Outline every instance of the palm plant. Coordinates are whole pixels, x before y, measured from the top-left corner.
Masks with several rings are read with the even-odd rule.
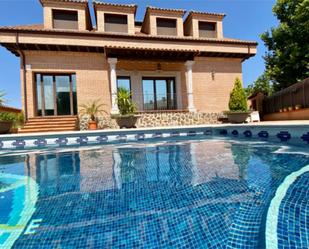
[[[96,120],[97,115],[105,113],[107,113],[103,108],[104,104],[100,104],[98,99],[94,101],[87,104],[84,104],[80,105],[80,109],[79,113],[82,115],[89,115],[91,120],[94,121]]]
[[[132,101],[131,96],[131,92],[124,88],[120,87],[119,89],[118,87],[117,99],[116,99],[119,110],[120,115],[131,115],[135,114],[136,110],[136,106],[135,105]]]

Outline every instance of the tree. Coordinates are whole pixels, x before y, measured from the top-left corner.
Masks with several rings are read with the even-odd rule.
[[[4,96],[6,95],[5,92],[0,90],[0,106],[2,106],[5,102]]]
[[[291,85],[309,76],[309,45],[308,41],[309,33],[309,0],[277,0],[277,1],[272,10],[280,22],[279,26],[268,31],[262,34],[261,38],[264,42],[268,50],[264,58],[266,65],[266,71],[270,78],[274,83],[274,90],[278,91]]]
[[[239,78],[236,78],[235,80],[234,87],[231,93],[230,94],[229,107],[230,111],[247,111],[247,98],[244,90],[242,86],[242,83]]]
[[[261,92],[268,96],[270,96],[274,91],[273,86],[268,75],[265,73],[264,73],[260,76],[259,76],[257,80],[252,84],[248,86],[245,90],[247,97],[257,92]]]

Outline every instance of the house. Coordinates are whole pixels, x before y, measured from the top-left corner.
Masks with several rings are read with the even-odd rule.
[[[80,105],[99,99],[105,106],[106,113],[118,113],[116,99],[118,86],[124,87],[132,91],[132,98],[142,116],[139,126],[151,126],[213,122],[221,112],[228,109],[229,95],[236,77],[242,78],[242,62],[256,54],[257,42],[226,38],[223,33],[223,24],[224,14],[151,7],[147,7],[142,21],[135,21],[137,6],[133,4],[119,4],[94,1],[90,4],[87,0],[40,0],[44,15],[44,24],[6,27],[0,27],[0,44],[20,58],[20,65],[23,109],[28,121],[40,119],[51,124],[50,120],[57,122],[77,115]],[[102,118],[102,125],[113,126],[108,115]],[[96,27],[92,22],[90,14],[91,7],[95,14]]]

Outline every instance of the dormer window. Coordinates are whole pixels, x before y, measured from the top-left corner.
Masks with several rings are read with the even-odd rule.
[[[124,33],[128,33],[128,17],[127,15],[111,14],[104,14],[105,26],[105,31],[108,32],[115,32]]]
[[[158,18],[156,19],[157,23],[157,35],[163,35],[172,36],[176,36],[177,34],[177,26],[176,19],[160,18]]]
[[[52,11],[53,15],[53,28],[56,29],[70,29],[77,30],[78,28],[78,13],[77,11],[59,10],[54,10]]]
[[[217,38],[216,27],[216,23],[214,22],[209,22],[199,21],[199,37],[212,38]]]

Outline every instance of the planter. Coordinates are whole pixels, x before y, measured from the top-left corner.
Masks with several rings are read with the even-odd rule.
[[[97,130],[98,126],[97,123],[97,121],[90,120],[88,123],[88,129],[91,130]]]
[[[295,110],[299,110],[303,107],[300,105],[296,105],[295,108]]]
[[[293,107],[288,107],[288,111],[293,111]]]
[[[116,119],[116,122],[121,129],[124,128],[136,128],[136,124],[138,120],[140,117],[140,115],[124,116],[119,115],[119,116],[112,117]]]
[[[232,113],[234,112],[230,112],[226,114],[228,118],[228,121],[231,123],[242,123],[246,122],[246,121],[249,116],[251,112],[238,112]]]
[[[283,112],[287,112],[289,110],[287,108],[283,108]]]
[[[0,121],[0,134],[4,134],[9,133],[12,127],[13,123],[12,121]]]

